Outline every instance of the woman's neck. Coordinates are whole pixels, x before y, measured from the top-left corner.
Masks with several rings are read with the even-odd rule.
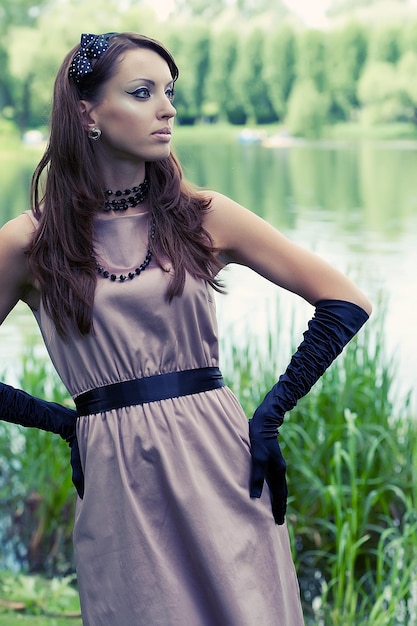
[[[103,168],[103,180],[105,184],[105,188],[103,191],[111,190],[112,192],[120,191],[124,192],[126,189],[130,189],[144,182],[146,176],[145,163],[142,162],[140,165],[123,162],[122,164],[118,163],[114,163]]]

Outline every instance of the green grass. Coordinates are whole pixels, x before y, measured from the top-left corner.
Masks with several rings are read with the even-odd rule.
[[[65,618],[52,618],[44,616],[33,616],[21,615],[10,612],[4,614],[0,614],[0,626],[82,626],[82,622],[81,619]]]
[[[63,624],[73,624],[77,626],[81,626],[80,607],[78,593],[73,584],[74,578],[68,577],[48,579],[38,576],[28,576],[6,572],[0,572],[0,625],[14,626],[14,624],[57,626]],[[4,604],[4,599],[11,603],[15,603],[16,610],[9,610]]]
[[[239,126],[235,126],[225,123],[219,123],[215,124],[199,124],[192,126],[182,126],[178,124],[175,124],[173,137],[174,147],[177,140],[182,143],[193,144],[210,144],[234,142],[241,131],[243,127]]]
[[[373,125],[366,125],[359,123],[345,122],[325,126],[322,132],[322,139],[327,140],[343,141],[345,140],[352,141],[371,140],[375,141],[406,140],[417,140],[417,125],[406,123],[397,123]],[[174,134],[174,147],[176,141],[189,144],[216,144],[236,141],[239,134],[245,126],[236,126],[225,123],[215,124],[198,124],[194,126],[176,126]],[[246,125],[251,128],[264,131],[270,136],[280,132],[282,125],[275,123],[264,125]]]

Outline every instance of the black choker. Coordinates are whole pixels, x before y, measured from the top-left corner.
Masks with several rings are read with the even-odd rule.
[[[115,211],[124,211],[131,207],[135,207],[147,198],[149,190],[149,184],[147,178],[140,184],[129,189],[115,191],[107,190],[104,192],[106,197],[112,196],[116,196],[116,198],[112,200],[105,199],[105,206],[104,210],[107,212],[112,210]],[[129,196],[127,197],[120,197],[122,196]]]
[[[152,253],[150,245],[149,245],[144,261],[140,265],[132,271],[127,274],[128,275],[123,274],[117,275],[113,273],[101,266],[97,265],[97,270],[98,274],[104,278],[107,278],[113,282],[124,282],[128,280],[132,280],[148,267],[151,261],[152,257]],[[155,238],[156,226],[154,217],[152,218],[149,237],[150,241],[153,241]]]

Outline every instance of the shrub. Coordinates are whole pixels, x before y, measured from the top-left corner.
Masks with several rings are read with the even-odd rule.
[[[318,92],[312,81],[306,81],[295,84],[290,96],[288,106],[288,114],[285,121],[287,127],[291,134],[308,138],[319,138],[327,118],[328,106],[328,98]]]

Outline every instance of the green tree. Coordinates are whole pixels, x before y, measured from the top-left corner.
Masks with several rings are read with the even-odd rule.
[[[207,79],[203,109],[209,117],[219,117],[224,119],[228,119],[228,114],[236,105],[237,96],[234,92],[232,84],[232,77],[237,58],[238,41],[238,37],[235,29],[231,28],[212,33],[210,40],[209,65],[209,73]]]
[[[9,56],[7,50],[0,45],[0,66],[2,70],[0,74],[0,112],[4,111],[5,107],[12,107],[13,105],[12,83],[10,75],[9,64]]]
[[[372,61],[381,62],[386,62],[395,64],[399,59],[401,55],[403,46],[403,27],[399,24],[388,24],[384,23],[370,32],[369,56]]]
[[[320,136],[327,117],[328,102],[325,96],[319,92],[312,80],[304,80],[306,81],[296,83],[291,93],[288,108],[288,114],[286,120],[286,125],[291,134],[308,138],[316,138]]]
[[[242,105],[248,119],[252,123],[263,123],[275,121],[277,118],[268,95],[268,88],[263,76],[263,60],[264,56],[263,51],[265,36],[264,31],[257,28],[249,32],[249,34],[241,38],[238,53],[238,58],[234,73],[233,80],[234,90],[238,97]]]
[[[14,108],[14,118],[22,131],[31,123],[35,121],[33,111],[35,105],[33,101],[33,87],[36,74],[35,69],[38,65],[41,42],[41,35],[40,31],[27,27],[13,28],[9,37],[9,56],[10,60],[9,65],[12,82],[12,87],[11,91]]]
[[[48,3],[48,0],[37,0],[36,4],[31,0],[0,0],[0,31],[2,34],[6,33],[11,26],[35,26],[38,18]]]
[[[326,87],[326,36],[323,32],[316,30],[308,29],[299,33],[296,42],[296,76],[298,82],[312,81],[318,92],[323,93]]]
[[[404,104],[401,81],[396,68],[393,64],[386,62],[372,62],[367,65],[365,70],[360,79],[358,86],[358,93],[359,99],[362,105],[362,119],[367,123],[373,124],[400,121],[405,119]]]
[[[332,119],[349,119],[352,113],[359,105],[357,94],[357,84],[367,58],[368,34],[364,27],[357,23],[350,23],[343,28],[328,33],[327,44],[328,53],[327,58],[327,82],[330,99],[330,114]]]
[[[413,19],[408,22],[405,26],[403,30],[402,43],[402,54],[409,52],[413,52],[417,53],[417,20]]]
[[[397,66],[397,73],[400,93],[399,96],[404,105],[405,109],[404,113],[407,119],[417,125],[417,85],[416,81],[417,71],[417,52],[411,52],[411,51],[402,56]]]
[[[188,21],[187,37],[182,40],[173,38],[173,43],[176,48],[175,57],[180,69],[180,74],[176,91],[175,107],[177,107],[179,123],[192,124],[202,115],[202,106],[205,99],[205,85],[209,69],[210,36],[208,27],[197,22],[191,25]]]
[[[36,29],[31,26],[20,26],[8,27],[6,66],[2,69],[0,81],[0,114],[3,107],[7,107],[8,114],[11,115],[22,131],[30,126],[45,125],[48,121],[52,87],[56,72],[65,55],[80,39],[80,24],[88,24],[91,32],[105,32],[109,29],[108,14],[97,12],[95,0],[85,0],[81,2],[69,2],[52,4],[47,12],[42,11],[37,21]],[[109,0],[108,9],[112,14],[112,29],[117,30],[134,30],[139,21],[146,32],[146,23],[150,22],[154,13],[134,7],[122,13],[117,8],[117,0]]]
[[[47,0],[39,0],[35,6],[32,0],[0,0],[0,65],[1,69],[0,76],[0,116],[7,114],[7,117],[14,117],[16,109],[15,99],[19,91],[19,86],[15,90],[14,80],[11,74],[9,65],[10,61],[9,49],[10,43],[10,33],[14,27],[34,27],[43,8],[46,4]],[[24,106],[20,106],[20,116],[26,117],[23,112]],[[28,103],[28,99],[26,97],[26,107]]]
[[[265,37],[263,56],[263,77],[266,84],[270,100],[276,115],[279,119],[285,117],[288,99],[295,79],[296,47],[296,41],[294,30],[288,26],[282,26],[268,32]]]

